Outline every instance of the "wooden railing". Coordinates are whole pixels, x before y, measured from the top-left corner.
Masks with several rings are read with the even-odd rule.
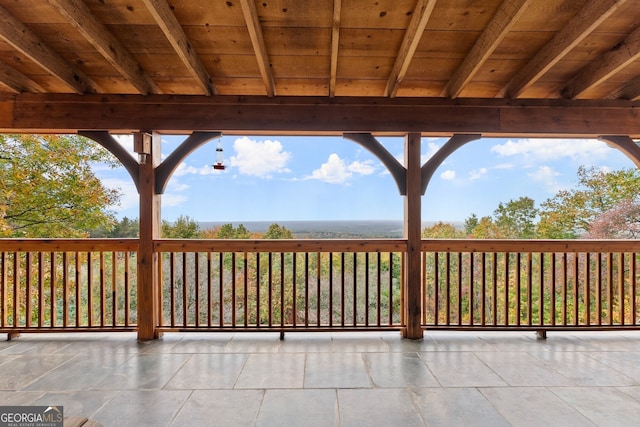
[[[362,241],[358,240],[238,241],[184,241],[160,240],[155,246],[161,257],[161,305],[160,330],[169,331],[210,330],[243,330],[300,331],[384,329],[401,329],[403,325],[402,312],[402,280],[403,262],[406,245],[402,240]]]
[[[638,283],[639,241],[535,241],[447,240],[424,240],[422,244],[423,260],[423,326],[427,329],[526,329],[542,331],[558,329],[638,329],[640,298]]]
[[[154,250],[158,256],[157,331],[252,331],[403,330],[407,323],[404,317],[406,239],[358,240],[161,240],[154,240]],[[554,241],[422,240],[421,326],[425,329],[549,330],[640,329],[640,291],[638,285],[640,241]],[[137,239],[30,240],[0,240],[0,333],[63,331],[132,331],[137,329],[138,303]]]
[[[136,279],[138,242],[134,239],[126,240],[92,239],[72,240],[31,239],[27,240],[2,240],[0,246],[0,332],[12,334],[29,331],[45,332],[52,331],[131,331],[136,329]]]

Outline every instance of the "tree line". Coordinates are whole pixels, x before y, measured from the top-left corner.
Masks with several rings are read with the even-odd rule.
[[[578,170],[578,184],[575,188],[560,191],[537,207],[534,200],[526,196],[504,203],[500,203],[492,215],[479,217],[473,214],[465,220],[463,229],[441,222],[424,229],[422,234],[424,238],[530,239],[577,239],[581,238],[600,239],[636,239],[640,234],[640,172],[636,169],[625,169],[614,171],[606,171],[592,167],[581,166]]]
[[[163,219],[161,227],[161,238],[188,239],[293,239],[292,232],[285,227],[275,223],[271,224],[265,233],[251,232],[242,223],[235,227],[230,223],[215,227],[202,229],[196,220],[186,215],[182,215],[174,222],[170,222]],[[139,220],[125,217],[110,228],[103,227],[92,231],[90,235],[95,238],[133,238],[138,237],[139,227]]]

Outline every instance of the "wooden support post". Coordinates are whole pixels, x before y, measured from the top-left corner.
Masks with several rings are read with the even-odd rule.
[[[135,145],[148,147],[149,153],[141,153],[140,159],[145,161],[139,165],[139,182],[140,202],[138,268],[137,310],[138,316],[138,339],[142,341],[158,338],[160,335],[156,330],[159,318],[159,286],[157,274],[158,259],[154,251],[153,240],[160,237],[161,214],[160,197],[155,191],[155,167],[160,163],[161,157],[160,153],[161,147],[159,134],[136,133],[133,137],[137,140]]]
[[[405,279],[404,304],[406,327],[403,334],[404,338],[415,339],[423,339],[423,332],[421,326],[421,172],[420,155],[421,135],[417,133],[411,133],[406,136],[405,143],[405,165],[407,170],[406,179],[406,193],[404,207],[404,235],[408,242],[405,267]]]

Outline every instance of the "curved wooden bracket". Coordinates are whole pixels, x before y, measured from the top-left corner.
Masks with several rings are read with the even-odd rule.
[[[79,131],[78,134],[93,140],[101,145],[114,155],[122,164],[130,175],[139,193],[139,165],[135,158],[111,135],[106,131]]]
[[[640,147],[633,139],[628,136],[620,135],[606,135],[598,137],[599,139],[606,142],[610,145],[624,153],[636,166],[636,167],[640,168]]]
[[[214,138],[218,138],[222,136],[222,132],[194,132],[180,144],[161,164],[156,167],[155,185],[156,184],[155,190],[156,194],[163,194],[168,180],[180,163],[193,151],[205,143]]]
[[[344,133],[343,137],[351,140],[359,144],[368,150],[377,157],[388,169],[395,181],[401,195],[406,195],[406,168],[393,156],[389,152],[371,133]]]
[[[445,159],[463,145],[471,141],[482,138],[480,134],[455,134],[421,167],[421,194],[424,195],[435,170],[442,164]]]

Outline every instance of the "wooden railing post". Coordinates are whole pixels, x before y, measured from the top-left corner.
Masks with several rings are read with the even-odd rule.
[[[160,134],[136,133],[134,143],[141,160],[139,168],[139,183],[140,201],[138,269],[137,308],[138,340],[149,340],[157,338],[161,335],[156,330],[159,318],[158,294],[159,288],[157,273],[158,258],[154,251],[153,240],[160,237],[161,212],[160,205],[160,196],[155,191],[155,168],[160,162],[161,158],[160,151]]]
[[[406,135],[405,144],[405,165],[407,170],[406,179],[406,193],[404,205],[404,236],[407,240],[407,250],[405,267],[404,304],[406,327],[402,336],[411,339],[423,339],[423,332],[421,326],[421,204],[421,172],[420,155],[421,135],[417,133],[411,133]]]

